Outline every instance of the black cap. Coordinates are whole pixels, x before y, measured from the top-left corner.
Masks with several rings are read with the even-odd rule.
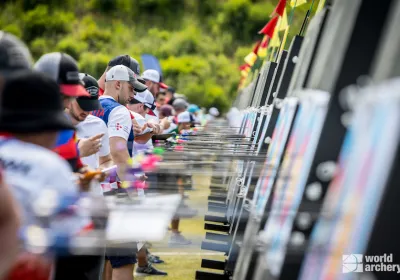
[[[19,70],[31,68],[32,64],[32,58],[30,53],[28,49],[24,43],[15,36],[0,30],[0,71],[1,75],[7,76],[12,73]]]
[[[145,80],[140,76],[140,66],[139,62],[135,59],[128,55],[120,55],[116,57],[109,61],[108,66],[111,67],[119,65],[123,65],[131,69],[137,76],[137,80],[142,83],[145,84]]]
[[[79,77],[78,65],[76,61],[70,55],[63,53],[57,52],[49,53],[44,55],[38,60],[34,66],[34,69],[41,72],[46,74],[54,80],[59,84],[61,93],[67,96],[75,97],[82,96],[89,96],[89,95],[83,86],[83,84]]]
[[[86,90],[89,94],[91,96],[82,96],[77,98],[77,102],[83,111],[92,111],[102,109],[102,107],[98,99],[99,95],[99,86],[96,79],[90,75],[85,73],[80,73],[79,76],[82,81],[84,84]]]
[[[175,88],[171,87],[168,87],[167,91],[169,91],[173,93],[175,93],[176,89],[175,91]]]
[[[0,131],[15,133],[34,133],[48,131],[56,131],[68,129],[74,129],[72,124],[65,115],[62,101],[58,84],[55,81],[41,73],[29,70],[25,70],[19,72],[7,79],[1,96],[2,108],[0,112]]]

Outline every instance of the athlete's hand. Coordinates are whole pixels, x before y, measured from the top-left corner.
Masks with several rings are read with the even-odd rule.
[[[97,180],[95,181],[100,182],[104,181],[107,175],[100,170],[96,170],[90,169],[86,166],[79,170],[78,178],[78,185],[80,186],[80,190],[84,192],[86,192],[90,190],[90,184],[93,180]]]
[[[101,146],[101,139],[104,135],[104,133],[103,133],[84,139],[80,139],[79,144],[78,142],[78,147],[80,154],[81,157],[87,157],[96,153],[100,150]]]
[[[135,119],[132,119],[132,123],[133,127],[132,127],[134,135],[140,135],[144,129],[143,130],[143,126],[142,128]]]
[[[153,130],[153,134],[160,134],[161,130],[161,128],[159,124],[155,124],[155,123],[148,122],[147,124],[146,122],[147,127],[152,128]]]

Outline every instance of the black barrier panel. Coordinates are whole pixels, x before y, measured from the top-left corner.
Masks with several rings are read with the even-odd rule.
[[[373,59],[377,51],[380,39],[383,33],[385,21],[388,15],[390,5],[390,1],[382,1],[378,6],[374,0],[358,0],[352,1],[339,0],[335,1],[328,19],[326,30],[323,35],[320,50],[317,54],[315,63],[308,83],[309,87],[321,89],[331,94],[331,99],[317,147],[304,188],[318,184],[321,189],[321,196],[316,199],[312,200],[307,197],[307,191],[303,195],[295,221],[307,210],[314,214],[319,212],[328,186],[332,178],[323,179],[318,175],[324,167],[336,162],[343,142],[346,130],[342,121],[342,117],[345,111],[339,100],[339,93],[347,86],[356,83],[359,77],[370,73]],[[287,253],[283,265],[279,279],[293,279],[293,274],[298,274],[305,252],[293,254]],[[292,228],[290,235],[304,234],[304,243],[309,239],[309,227],[299,231]],[[312,229],[315,220],[309,225]],[[373,23],[370,18],[374,18]]]
[[[276,69],[277,63],[269,61],[267,61],[265,66],[268,72],[267,76],[266,74],[265,84],[263,90],[263,91],[259,105],[261,106],[265,106],[266,104],[266,100],[268,96],[269,88],[271,84],[273,77],[275,69]]]
[[[400,1],[394,1],[391,10],[390,18],[385,26],[385,33],[382,37],[380,48],[377,56],[374,61],[374,66],[372,72],[372,78],[374,82],[382,81],[391,78],[400,76],[400,65],[399,61],[400,55],[400,34],[399,30],[400,22]]]
[[[278,64],[276,68],[275,69],[273,77],[273,81],[270,86],[268,92],[268,94],[266,100],[265,105],[270,105],[272,102],[274,98],[274,94],[277,88],[279,81],[280,77],[284,67],[285,61],[288,55],[288,52],[284,50],[279,54],[278,60]]]
[[[298,60],[290,84],[288,91],[288,96],[293,95],[295,90],[304,88],[308,81],[311,69],[315,61],[315,57],[318,50],[325,25],[330,9],[325,7],[323,10],[316,14],[310,23],[307,29],[300,52],[298,56]]]
[[[271,104],[272,112],[268,126],[266,132],[264,139],[272,139],[272,135],[277,121],[282,100],[286,97],[287,93],[287,89],[289,85],[290,79],[292,76],[296,60],[293,59],[298,56],[301,46],[304,37],[299,36],[295,36],[291,44],[287,58],[284,65],[283,64],[284,73],[281,77],[279,82],[276,86],[275,90],[271,88],[270,91],[273,91],[273,95],[274,95],[271,99]],[[266,152],[268,149],[269,141],[265,141],[265,145],[262,146],[261,152]]]
[[[251,93],[251,97],[250,101],[248,105],[251,106],[252,106],[253,102],[254,98],[255,100],[255,95],[259,81],[260,77],[260,73],[257,74],[257,79],[256,79],[254,84],[252,86]]]

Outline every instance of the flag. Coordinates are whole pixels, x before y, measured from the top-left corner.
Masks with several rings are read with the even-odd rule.
[[[270,43],[269,46],[274,47],[280,47],[281,43],[278,32],[275,32],[273,38],[272,38]]]
[[[251,66],[254,65],[255,60],[256,62],[257,56],[254,52],[252,52],[248,54],[244,59],[244,60],[247,64]]]
[[[276,16],[277,15],[282,16],[285,8],[286,6],[286,4],[287,0],[280,0],[274,10],[271,16],[272,17]]]
[[[264,36],[264,37],[260,45],[258,52],[258,56],[261,58],[262,58],[266,57],[268,44],[270,39],[268,36]]]
[[[261,48],[266,48],[268,46],[269,40],[270,38],[268,36],[264,36],[264,37],[260,45],[260,47],[259,52]]]
[[[282,31],[286,30],[289,25],[288,23],[288,19],[286,9],[285,9],[282,16],[280,17],[278,21],[277,26],[279,30],[277,31]]]
[[[289,31],[289,25],[285,31],[282,41],[281,45],[280,52],[284,49],[288,35]]]
[[[240,72],[242,77],[247,77],[249,72],[250,71],[243,70]]]
[[[243,77],[245,76],[246,78],[251,69],[251,66],[247,64],[244,64],[240,66],[239,69],[241,73],[241,76]]]
[[[246,79],[248,77],[242,77],[240,80],[238,87],[238,89],[240,89],[244,88]]]
[[[279,18],[279,16],[276,16],[274,17],[257,33],[262,34],[269,36],[271,39],[272,37]]]
[[[248,54],[244,59],[244,60],[249,66],[253,66],[257,58],[258,49],[259,49],[261,42],[262,41],[258,41],[254,47],[251,53]]]
[[[245,70],[250,70],[251,66],[247,64],[242,64],[244,65],[239,66],[239,70],[242,70],[240,71]]]
[[[259,48],[261,43],[261,41],[257,41],[257,42],[253,49],[253,53],[257,55],[258,53]]]
[[[162,76],[162,70],[159,62],[157,58],[154,56],[150,54],[142,54],[141,57],[142,62],[145,70],[152,69],[157,70],[160,75]]]
[[[297,7],[299,6],[307,3],[307,0],[291,0],[290,5],[292,7]]]
[[[262,58],[266,57],[267,53],[267,47],[263,48],[260,48],[259,53],[259,57]]]

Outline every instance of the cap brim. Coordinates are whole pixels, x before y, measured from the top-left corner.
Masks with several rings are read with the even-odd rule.
[[[78,97],[83,96],[90,97],[90,95],[86,90],[83,85],[77,84],[62,84],[61,83],[60,88],[61,93],[67,96],[74,97]]]
[[[144,92],[147,88],[147,86],[143,84],[136,80],[135,82],[134,80],[132,84],[136,92]]]
[[[79,98],[76,100],[82,110],[88,112],[96,110],[98,110],[102,109],[101,103],[96,99],[79,99]]]
[[[168,89],[169,87],[169,86],[161,82],[159,84],[160,88],[164,89]]]
[[[145,79],[144,80],[141,76],[137,75],[136,76],[137,80],[141,83],[145,85],[146,82]]]

